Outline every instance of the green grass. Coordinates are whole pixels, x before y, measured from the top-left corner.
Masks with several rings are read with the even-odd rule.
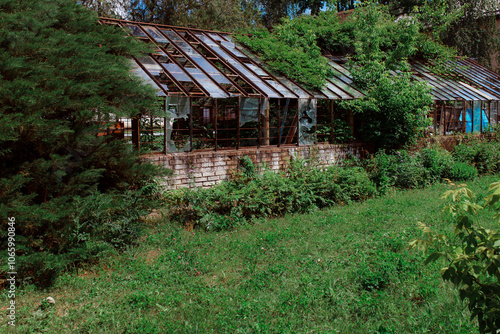
[[[417,221],[422,221],[436,229],[448,231],[447,218],[441,212],[444,203],[439,197],[449,186],[445,184],[438,184],[426,189],[399,191],[361,203],[314,212],[306,215],[292,215],[279,219],[261,220],[228,232],[185,231],[172,222],[150,221],[139,245],[122,254],[110,256],[99,263],[61,276],[49,291],[39,291],[30,286],[19,290],[16,332],[23,333],[348,333],[477,333],[476,324],[469,321],[469,313],[452,286],[443,282],[438,274],[442,263],[423,266],[424,255],[406,249],[409,241],[422,235],[416,227]],[[498,177],[482,177],[469,184],[472,190],[484,196],[489,184]],[[55,307],[46,311],[37,311],[41,299],[51,295],[56,301]],[[4,293],[0,300],[4,311],[0,332],[7,331],[5,317],[8,300]],[[493,213],[484,211],[478,219],[489,223]]]

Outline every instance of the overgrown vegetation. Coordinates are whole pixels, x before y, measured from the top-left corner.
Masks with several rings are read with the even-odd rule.
[[[364,200],[377,195],[386,193],[393,188],[406,189],[421,188],[446,179],[461,181],[475,179],[478,175],[478,171],[473,165],[457,159],[444,149],[436,148],[427,148],[411,153],[402,149],[389,154],[384,151],[380,151],[372,157],[363,161],[356,160],[348,161],[346,167],[331,166],[326,168],[321,166],[321,157],[315,156],[309,159],[292,159],[288,170],[276,172],[265,168],[256,168],[248,157],[242,159],[239,171],[232,180],[223,182],[209,189],[183,189],[170,193],[166,199],[170,219],[184,225],[200,227],[209,230],[221,230],[230,229],[260,217],[282,216],[289,213],[303,213],[335,205],[341,205]]]
[[[444,193],[442,199],[451,198],[452,202],[443,209],[453,217],[454,238],[442,233],[432,231],[430,226],[420,223],[419,224],[425,235],[425,239],[417,239],[411,242],[410,246],[425,250],[430,247],[438,249],[432,252],[427,259],[427,263],[443,258],[446,266],[441,269],[442,280],[452,282],[459,291],[460,299],[468,301],[467,305],[471,313],[471,319],[477,318],[480,333],[497,333],[500,328],[500,302],[498,297],[500,293],[500,234],[498,227],[500,192],[500,181],[490,184],[489,194],[480,202],[464,184]],[[491,229],[477,222],[478,211],[491,207],[496,214],[491,220],[495,221],[495,228]]]
[[[460,161],[468,163],[476,167],[479,173],[484,174],[495,174],[500,172],[500,142],[493,140],[493,141],[482,139],[476,139],[465,144],[456,146],[453,153],[458,162]]]
[[[317,16],[304,16],[292,20],[286,19],[282,24],[275,26],[272,32],[262,29],[254,31],[251,36],[245,35],[237,36],[238,40],[260,55],[270,68],[302,83],[309,88],[321,88],[325,83],[326,78],[333,73],[325,58],[321,56],[321,47],[330,50],[342,50],[351,46],[353,42],[353,27],[348,24],[341,24],[337,16],[330,12],[322,12]]]
[[[283,216],[288,213],[302,213],[337,204],[344,204],[372,197],[376,191],[375,187],[364,170],[358,167],[347,168],[337,167],[319,168],[314,160],[295,159],[291,161],[290,166],[287,172],[276,172],[265,169],[261,173],[255,172],[255,167],[248,158],[243,159],[242,169],[233,180],[224,182],[209,189],[184,189],[171,193],[166,199],[172,220],[201,227],[207,230],[225,230],[242,224],[254,218]]]
[[[237,332],[298,333],[454,333],[468,334],[477,333],[477,323],[469,321],[470,313],[451,284],[441,280],[439,263],[423,264],[425,257],[419,252],[409,252],[406,248],[409,242],[421,235],[416,225],[417,220],[425,221],[437,232],[447,232],[450,215],[441,213],[440,194],[449,189],[447,184],[440,183],[423,189],[391,192],[385,196],[346,206],[337,206],[308,214],[288,215],[282,218],[260,219],[253,225],[222,232],[188,231],[176,223],[163,220],[149,222],[147,232],[142,235],[139,245],[121,254],[107,256],[97,265],[90,265],[60,276],[52,287],[41,292],[28,285],[19,290],[16,328],[13,333],[73,333],[86,332],[153,333],[233,333]],[[481,199],[488,184],[497,180],[497,176],[477,178],[468,185]],[[474,220],[488,228],[493,227],[490,214],[482,209]],[[53,307],[43,309],[40,301],[49,296],[55,299]],[[8,301],[6,294],[1,294],[0,303],[6,305]],[[0,331],[9,332],[4,321],[0,326]]]
[[[443,149],[437,148],[425,148],[418,152],[410,153],[404,150],[397,151],[392,154],[388,154],[384,151],[380,151],[371,158],[364,162],[365,167],[381,193],[385,192],[390,188],[395,187],[405,189],[423,187],[447,178],[454,180],[468,180],[473,179],[479,174],[474,166],[456,159],[448,152]]]
[[[321,12],[316,16],[303,16],[293,19],[285,19],[270,32],[264,29],[253,31],[251,36],[245,35],[237,36],[238,40],[260,55],[272,69],[298,81],[309,88],[321,89],[331,72],[326,60],[321,57],[321,49],[336,54],[351,56],[355,63],[351,64],[352,69],[368,66],[372,69],[378,66],[391,70],[408,71],[408,59],[417,58],[442,63],[451,58],[455,53],[432,38],[425,30],[418,16],[408,19],[397,20],[389,14],[388,7],[368,0],[366,5],[359,8],[344,21],[340,21],[336,12],[330,11]],[[362,88],[368,88],[366,79],[355,81]]]
[[[98,24],[97,17],[83,7],[70,0],[21,1],[0,1],[0,144],[0,213],[5,231],[8,217],[16,218],[17,269],[22,275],[22,280],[34,282],[42,286],[50,284],[62,269],[75,266],[126,246],[132,242],[137,233],[137,219],[153,206],[152,199],[155,193],[155,177],[162,174],[160,169],[141,160],[138,154],[125,142],[98,135],[114,123],[118,117],[134,117],[146,110],[154,111],[157,98],[154,91],[130,74],[129,58],[150,50],[144,48],[144,44],[125,37],[125,31]],[[6,249],[6,238],[2,238],[2,249]]]
[[[389,12],[388,7],[369,1],[363,7],[359,8],[347,19],[341,22],[335,12],[330,11],[322,12],[315,16],[306,16],[284,21],[271,32],[264,30],[256,30],[251,36],[243,35],[238,37],[239,41],[258,53],[271,69],[294,79],[308,88],[320,90],[328,77],[333,75],[332,69],[325,58],[321,56],[322,50],[338,55],[345,55],[349,57],[348,64],[356,87],[366,95],[362,98],[344,102],[344,107],[362,116],[362,139],[375,144],[377,148],[398,148],[414,143],[417,138],[430,123],[426,116],[432,103],[430,88],[424,83],[412,80],[409,62],[412,59],[427,60],[440,70],[444,70],[442,64],[455,55],[454,51],[442,45],[428,33],[418,16],[396,20]]]

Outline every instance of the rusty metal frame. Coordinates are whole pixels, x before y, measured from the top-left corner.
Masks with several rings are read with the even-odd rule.
[[[157,29],[163,37],[165,37],[175,49],[185,57],[193,65],[203,73],[207,76],[207,78],[211,81],[219,88],[230,97],[232,95],[224,88],[214,79],[200,66],[183,50],[168,36],[161,29]],[[190,78],[196,80],[189,72],[185,70],[185,67],[180,65],[176,59],[176,62]],[[175,34],[182,39],[182,37],[174,30],[170,30]],[[197,81],[196,82],[200,87],[204,86]],[[169,53],[167,51],[162,48],[165,53]],[[189,42],[185,41],[187,43],[192,47]],[[210,93],[207,91],[208,95]]]
[[[177,31],[172,29],[171,31],[173,32],[186,43],[194,50],[206,61],[212,66],[217,69],[224,78],[227,79],[235,89],[241,93],[244,97],[248,97],[248,94],[236,83],[229,77],[224,73],[218,69],[216,65],[204,55],[196,49],[194,45]],[[212,79],[214,82],[230,96],[233,95],[223,87],[214,79]],[[190,60],[193,64],[197,64],[187,53],[182,50],[185,57]],[[211,78],[211,75],[207,72],[200,66],[200,70],[206,75]],[[165,35],[162,29],[158,29],[166,38],[170,41],[169,37]]]
[[[195,86],[203,92],[206,96],[210,96],[210,93],[187,71],[184,68],[173,56],[157,43],[157,41],[144,29],[143,29],[142,25],[136,25],[142,32],[146,34],[152,43],[165,54],[170,61],[176,65],[191,79]],[[162,34],[170,43],[175,49],[179,51],[177,45],[171,41],[168,37]],[[169,72],[156,58],[152,57],[164,70],[164,71]]]
[[[140,59],[134,58],[136,63],[166,96],[184,96],[190,98],[189,111],[189,122],[190,150],[193,150],[193,98],[209,99],[213,101],[214,123],[214,150],[218,151],[218,123],[219,101],[224,95],[228,98],[238,98],[236,109],[236,129],[221,122],[222,129],[227,129],[232,137],[236,130],[236,149],[240,149],[241,141],[241,104],[239,98],[258,98],[257,123],[257,147],[268,142],[263,141],[263,115],[261,111],[264,98],[277,100],[277,115],[272,116],[278,118],[278,147],[282,144],[283,137],[291,143],[297,136],[297,146],[300,146],[300,117],[299,98],[320,99],[326,94],[328,102],[326,107],[330,115],[330,142],[334,143],[334,99],[354,99],[364,95],[354,85],[347,69],[333,56],[325,54],[335,72],[334,76],[326,79],[329,85],[322,88],[323,94],[310,91],[291,79],[274,75],[265,68],[259,58],[249,50],[234,42],[230,34],[217,31],[138,22],[107,18],[100,18],[99,24],[111,24],[126,30],[129,35],[153,44],[170,62],[179,68],[181,77],[177,76],[177,70],[168,70],[154,54],[148,56],[156,66],[154,73],[161,68],[160,77],[149,71]],[[498,123],[500,116],[500,75],[481,66],[476,62],[468,59],[458,59],[452,76],[444,76],[434,73],[426,63],[416,62],[412,64],[412,79],[429,83],[435,102],[433,111],[435,132],[443,130],[443,135],[451,128],[459,130],[458,115],[462,115],[461,131],[467,132],[467,106],[470,105],[472,111],[471,124],[474,131],[474,104],[480,103],[480,122],[479,130],[483,133],[482,110],[488,106],[488,122],[491,123],[492,106],[496,106],[496,118]],[[291,139],[289,134],[281,136],[282,98],[297,100],[297,111],[288,129],[296,132]],[[127,26],[136,28],[140,36],[134,36]],[[156,31],[161,36],[165,46],[154,38]],[[455,102],[448,116],[447,101]],[[461,101],[462,111],[456,110],[458,101]],[[442,113],[438,128],[437,113]]]
[[[139,60],[135,57],[133,57],[133,58],[136,63],[156,84],[167,96],[169,95],[169,91],[165,90],[160,82],[149,72]]]
[[[250,61],[249,62],[258,67],[270,77],[275,81],[282,85],[284,87],[290,92],[298,98],[301,98],[298,94],[294,92],[284,84],[275,76],[271,73],[264,67],[260,64],[256,62],[253,58],[249,57],[246,58]],[[299,88],[309,95],[309,98],[315,98],[314,94],[313,94],[308,90],[290,78],[286,78]],[[246,55],[239,47],[235,46],[236,49],[241,53]]]
[[[196,40],[198,44],[203,46],[206,51],[211,54],[212,58],[216,59],[226,68],[230,70],[233,74],[237,76],[243,81],[256,91],[262,96],[268,97],[266,93],[264,92],[230,63],[223,59],[216,53],[212,50],[210,46],[208,45],[192,32],[186,29],[186,33],[190,35],[190,37]]]
[[[278,80],[273,74],[266,70],[266,69],[251,58],[249,57],[243,52],[242,52],[240,48],[235,45],[235,49],[237,50],[246,56],[247,56],[248,61],[248,62],[257,67],[258,67],[265,73],[274,81],[281,85],[293,95],[297,97],[295,98],[300,98],[298,95],[285,85]],[[219,43],[218,43],[221,48],[227,53],[240,63],[242,65],[249,70],[255,75],[261,79],[267,86],[271,88],[276,92],[277,92],[284,97],[282,94],[273,87],[266,82],[266,80],[262,79],[262,77],[258,75],[252,70],[248,68],[245,64],[238,59],[238,57],[223,45]],[[229,41],[227,42],[231,43],[233,42]],[[302,89],[300,86],[298,87]]]
[[[177,87],[180,90],[187,96],[189,96],[189,93],[178,80],[177,80],[159,63],[158,63],[156,59],[148,55],[148,57],[151,57],[163,70],[165,74]],[[163,88],[160,83],[145,67],[136,57],[132,57],[139,65],[154,81],[167,95],[167,96],[171,94]],[[124,26],[121,24],[118,25],[124,30]],[[135,38],[130,31],[129,36]]]

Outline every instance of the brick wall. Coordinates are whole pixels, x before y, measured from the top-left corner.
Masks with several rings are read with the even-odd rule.
[[[289,160],[294,157],[307,158],[315,155],[320,163],[325,166],[339,164],[351,154],[360,157],[366,155],[365,145],[361,144],[335,145],[329,144],[321,144],[312,146],[300,146],[248,148],[237,150],[204,151],[162,154],[155,154],[144,156],[144,158],[156,164],[162,165],[173,170],[173,175],[164,180],[164,185],[172,190],[183,187],[208,187],[230,178],[239,167],[239,159],[244,156],[249,156],[256,166],[264,164],[275,171],[285,170]]]

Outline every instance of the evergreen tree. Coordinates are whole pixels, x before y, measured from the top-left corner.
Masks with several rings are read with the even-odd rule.
[[[84,6],[97,13],[97,15],[105,17],[121,18],[125,18],[129,6],[130,0],[77,0],[76,2]]]
[[[136,230],[132,227],[149,202],[144,189],[151,186],[160,169],[144,162],[125,142],[96,135],[108,127],[118,117],[132,117],[155,107],[156,99],[155,91],[130,75],[129,58],[145,51],[144,44],[124,36],[125,32],[110,26],[99,25],[95,14],[71,0],[0,0],[0,113],[0,216],[5,225],[8,217],[16,217],[16,239],[19,268],[25,278],[30,277],[38,283],[48,283],[61,268],[111,250],[132,240]]]
[[[131,0],[129,12],[130,18],[136,21],[197,28],[203,29],[227,31],[231,32],[235,31],[248,30],[253,27],[258,26],[261,22],[260,13],[254,0]]]

